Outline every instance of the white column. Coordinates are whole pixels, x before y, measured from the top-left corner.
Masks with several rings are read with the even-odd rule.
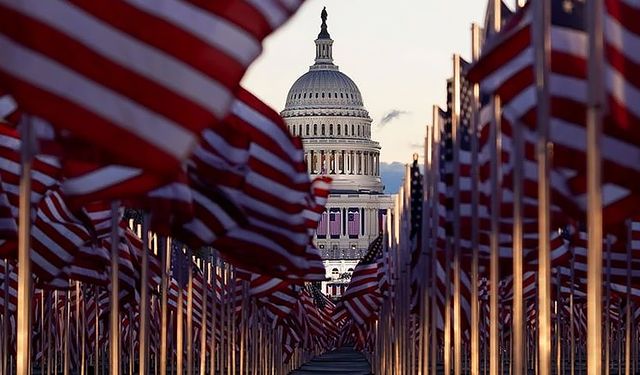
[[[349,159],[350,160],[349,165],[349,172],[350,174],[354,174],[354,151],[352,150],[348,153],[350,154]]]

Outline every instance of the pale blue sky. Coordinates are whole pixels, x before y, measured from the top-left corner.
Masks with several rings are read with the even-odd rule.
[[[242,84],[278,111],[282,110],[288,90],[295,80],[306,71],[313,62],[315,51],[314,41],[320,29],[320,10],[326,5],[328,13],[328,29],[334,42],[334,63],[355,81],[362,93],[365,105],[373,121],[373,138],[382,144],[381,161],[409,163],[413,152],[422,153],[426,124],[431,123],[431,109],[433,104],[445,105],[446,96],[446,79],[452,75],[452,53],[458,53],[469,59],[471,42],[470,31],[472,22],[482,23],[487,0],[308,0],[287,24],[266,40],[263,53],[251,67]],[[380,119],[392,109],[406,112],[384,126],[379,125]]]

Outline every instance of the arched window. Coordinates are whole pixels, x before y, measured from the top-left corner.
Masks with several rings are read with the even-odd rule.
[[[318,94],[317,91],[315,94],[315,98],[318,98]]]
[[[321,135],[325,135],[325,124],[322,124],[321,127]]]
[[[354,126],[352,123],[351,128],[351,133],[354,137],[355,135]]]
[[[340,97],[343,98],[344,98],[343,93],[340,93]]]
[[[314,128],[313,132],[314,134],[312,135],[317,135],[317,124],[314,124]]]
[[[345,130],[344,131],[345,135],[348,135],[349,133],[348,129],[348,125],[345,124],[345,128],[344,128]]]
[[[325,93],[323,91],[321,95],[322,97],[323,99],[325,97]]]
[[[302,136],[303,132],[302,134],[302,124],[299,125],[299,130],[298,135],[301,136]]]
[[[339,271],[338,268],[333,268],[332,270],[332,274],[333,276],[337,276],[339,275]]]
[[[341,128],[339,123],[337,126],[337,135],[340,136],[341,134]]]
[[[309,124],[306,124],[306,135],[308,136],[310,131],[310,127]]]
[[[329,135],[333,135],[333,124],[330,124],[329,127]]]
[[[350,268],[346,271],[351,272],[355,271],[354,270],[353,268]]]
[[[306,98],[306,93],[304,93],[303,96],[303,98],[307,99]]]
[[[333,93],[335,94],[335,98],[339,97],[338,96],[337,92]]]

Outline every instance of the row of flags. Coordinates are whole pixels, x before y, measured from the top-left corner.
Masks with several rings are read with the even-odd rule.
[[[447,109],[434,108],[432,125],[426,129],[423,175],[416,157],[407,170],[385,233],[383,250],[358,266],[343,299],[336,307],[346,316],[358,347],[370,355],[375,373],[427,373],[431,371],[493,373],[505,368],[517,375],[534,370],[545,374],[586,367],[595,374],[616,364],[630,373],[637,370],[640,305],[638,270],[638,196],[635,127],[639,127],[637,69],[640,32],[632,19],[640,14],[639,4],[625,0],[584,1],[532,0],[512,11],[500,1],[489,1],[487,29],[473,28],[474,60],[469,62],[454,54],[453,76],[447,83]],[[593,208],[593,191],[588,182],[595,174],[603,209]],[[601,129],[597,143],[588,143],[593,121],[600,121]],[[599,154],[595,167],[586,165],[588,159]],[[589,271],[595,263],[602,273]]]
[[[0,212],[0,372],[59,371],[75,373],[128,371],[132,373],[213,372],[239,368],[240,373],[289,372],[312,355],[337,346],[340,328],[333,318],[336,305],[313,284],[326,278],[320,254],[312,240],[319,223],[325,222],[331,179],[325,175],[310,181],[300,138],[291,135],[279,114],[239,84],[244,74],[262,50],[262,41],[294,15],[303,1],[277,0],[178,1],[93,3],[59,0],[51,1],[0,1]],[[359,235],[359,212],[348,213],[350,235]],[[340,212],[330,226],[332,232],[341,228]]]

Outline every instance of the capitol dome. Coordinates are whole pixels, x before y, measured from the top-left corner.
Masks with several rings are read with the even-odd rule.
[[[324,66],[323,69],[315,69],[313,65],[309,71],[297,79],[291,88],[287,96],[286,109],[303,108],[308,107],[341,108],[346,109],[353,108],[364,109],[361,95],[359,90],[355,83],[345,74],[339,71],[337,66],[333,69],[328,69]]]
[[[362,95],[356,84],[333,63],[332,48],[333,42],[328,31],[326,21],[326,12],[323,11],[321,30],[315,42],[316,46],[315,63],[310,66],[309,70],[295,81],[288,93],[285,107],[281,114],[293,135],[302,137],[308,169],[311,175],[329,175],[333,178],[332,190],[336,192],[381,193],[383,188],[379,172],[380,147],[378,142],[371,140],[371,119],[363,103]]]

